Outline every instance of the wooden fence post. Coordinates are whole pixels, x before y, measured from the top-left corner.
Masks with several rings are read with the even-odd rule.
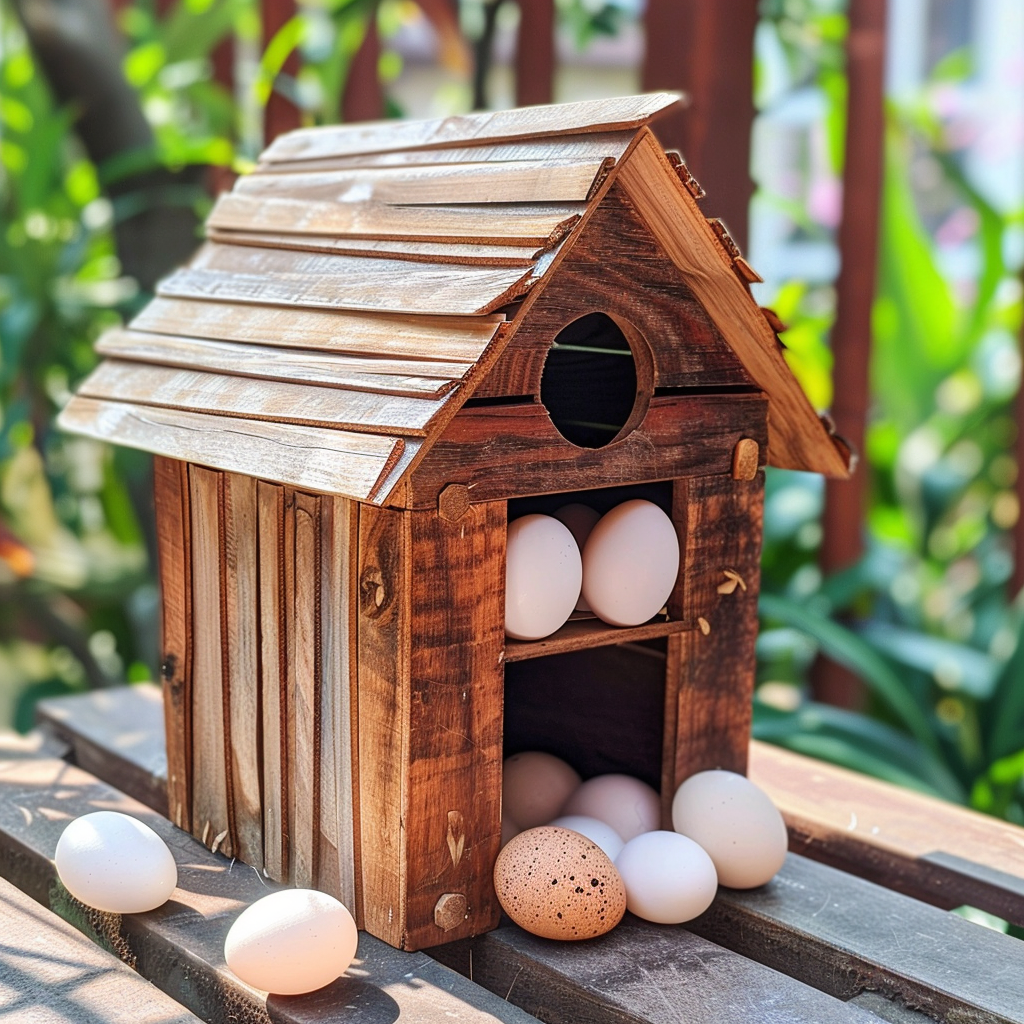
[[[870,393],[871,315],[875,292],[884,159],[884,73],[887,0],[851,0],[849,32],[846,44],[848,92],[842,218],[839,231],[840,273],[837,284],[837,312],[830,340],[834,359],[833,379],[836,383],[832,412],[838,432],[859,452],[863,452]],[[849,567],[862,556],[870,477],[864,466],[850,481],[827,481],[820,565],[825,574]],[[850,671],[820,658],[813,673],[812,690],[816,699],[843,707],[859,707],[864,699],[863,685]]]
[[[266,107],[264,123],[264,141],[267,145],[278,135],[298,127],[301,122],[300,111],[294,103],[282,95],[275,89],[271,93]],[[262,0],[263,43],[264,48],[275,35],[297,12],[296,0]],[[286,60],[281,72],[293,76],[297,74],[300,66],[298,53],[294,50]]]
[[[551,103],[553,98],[555,59],[555,17],[554,0],[519,0],[520,15],[515,60],[516,101],[518,106]]]

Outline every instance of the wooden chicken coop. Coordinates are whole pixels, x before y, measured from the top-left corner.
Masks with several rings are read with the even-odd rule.
[[[660,94],[422,121],[307,129],[279,137],[209,215],[208,240],[127,329],[109,331],[97,344],[104,359],[60,417],[64,429],[154,453],[163,607],[163,667],[172,819],[207,844],[284,880],[337,893],[372,934],[411,950],[490,930],[500,912],[490,879],[500,840],[502,758],[521,749],[551,749],[587,774],[624,770],[661,787],[666,803],[685,776],[712,766],[744,771],[750,729],[764,463],[846,477],[850,454],[812,409],[781,355],[777,319],[750,297],[755,275],[721,227],[700,214],[701,191],[677,155],[663,152],[647,123],[677,98]],[[577,617],[543,641],[504,637],[505,530],[511,517],[582,499],[600,511],[637,495],[658,503],[677,524],[682,568],[665,612],[629,629]]]

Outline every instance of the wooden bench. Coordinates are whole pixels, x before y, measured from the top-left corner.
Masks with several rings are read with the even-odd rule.
[[[575,945],[540,941],[508,923],[484,936],[418,955],[398,952],[366,935],[361,936],[360,961],[346,977],[311,997],[269,998],[237,981],[222,965],[222,936],[240,909],[266,892],[269,885],[250,868],[211,853],[160,816],[166,803],[161,703],[156,688],[136,688],[47,701],[40,708],[40,736],[0,748],[0,876],[104,946],[112,966],[115,951],[174,1001],[183,1021],[192,1013],[207,1021],[544,1021],[631,1024],[638,1022],[876,1022],[880,1021],[1024,1022],[1024,944],[940,909],[970,904],[1020,923],[1024,880],[1024,830],[758,744],[752,750],[751,775],[770,791],[788,819],[793,853],[772,885],[750,892],[722,890],[709,912],[686,927],[654,926],[630,916],[605,938]],[[179,864],[180,886],[171,902],[154,913],[117,918],[88,911],[69,897],[56,880],[50,857],[68,818],[99,808],[123,809],[148,821],[169,842]],[[120,1021],[112,1004],[108,1014],[67,1014],[65,1020]],[[22,937],[5,928],[7,954],[16,957],[24,947]],[[138,978],[119,967],[110,985]],[[0,975],[0,1015],[10,986]]]

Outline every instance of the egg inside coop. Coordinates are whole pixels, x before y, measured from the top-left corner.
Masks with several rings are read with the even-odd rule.
[[[319,887],[342,898],[366,930],[403,949],[427,947],[491,929],[499,918],[491,873],[500,845],[502,758],[522,750],[543,749],[567,759],[584,777],[617,770],[659,788],[666,803],[682,779],[709,766],[745,770],[754,662],[764,463],[847,476],[849,452],[812,410],[781,355],[776,319],[750,298],[751,271],[722,228],[700,214],[700,190],[676,155],[664,153],[647,123],[676,97],[652,95],[418,122],[301,130],[278,138],[209,215],[206,242],[126,329],[110,330],[97,344],[104,359],[61,415],[64,429],[154,452],[171,819],[210,846],[294,885]],[[665,606],[644,623],[622,627],[578,614],[542,640],[511,640],[504,632],[507,524],[579,500],[601,513],[631,498],[649,499],[673,520],[681,565]]]

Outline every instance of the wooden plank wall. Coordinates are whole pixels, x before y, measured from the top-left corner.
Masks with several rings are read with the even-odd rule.
[[[326,889],[358,912],[357,849],[353,772],[354,686],[352,653],[355,631],[353,602],[358,504],[158,457],[156,479],[163,614],[163,674],[168,714],[169,802],[172,819],[214,850],[240,858],[276,880]]]

